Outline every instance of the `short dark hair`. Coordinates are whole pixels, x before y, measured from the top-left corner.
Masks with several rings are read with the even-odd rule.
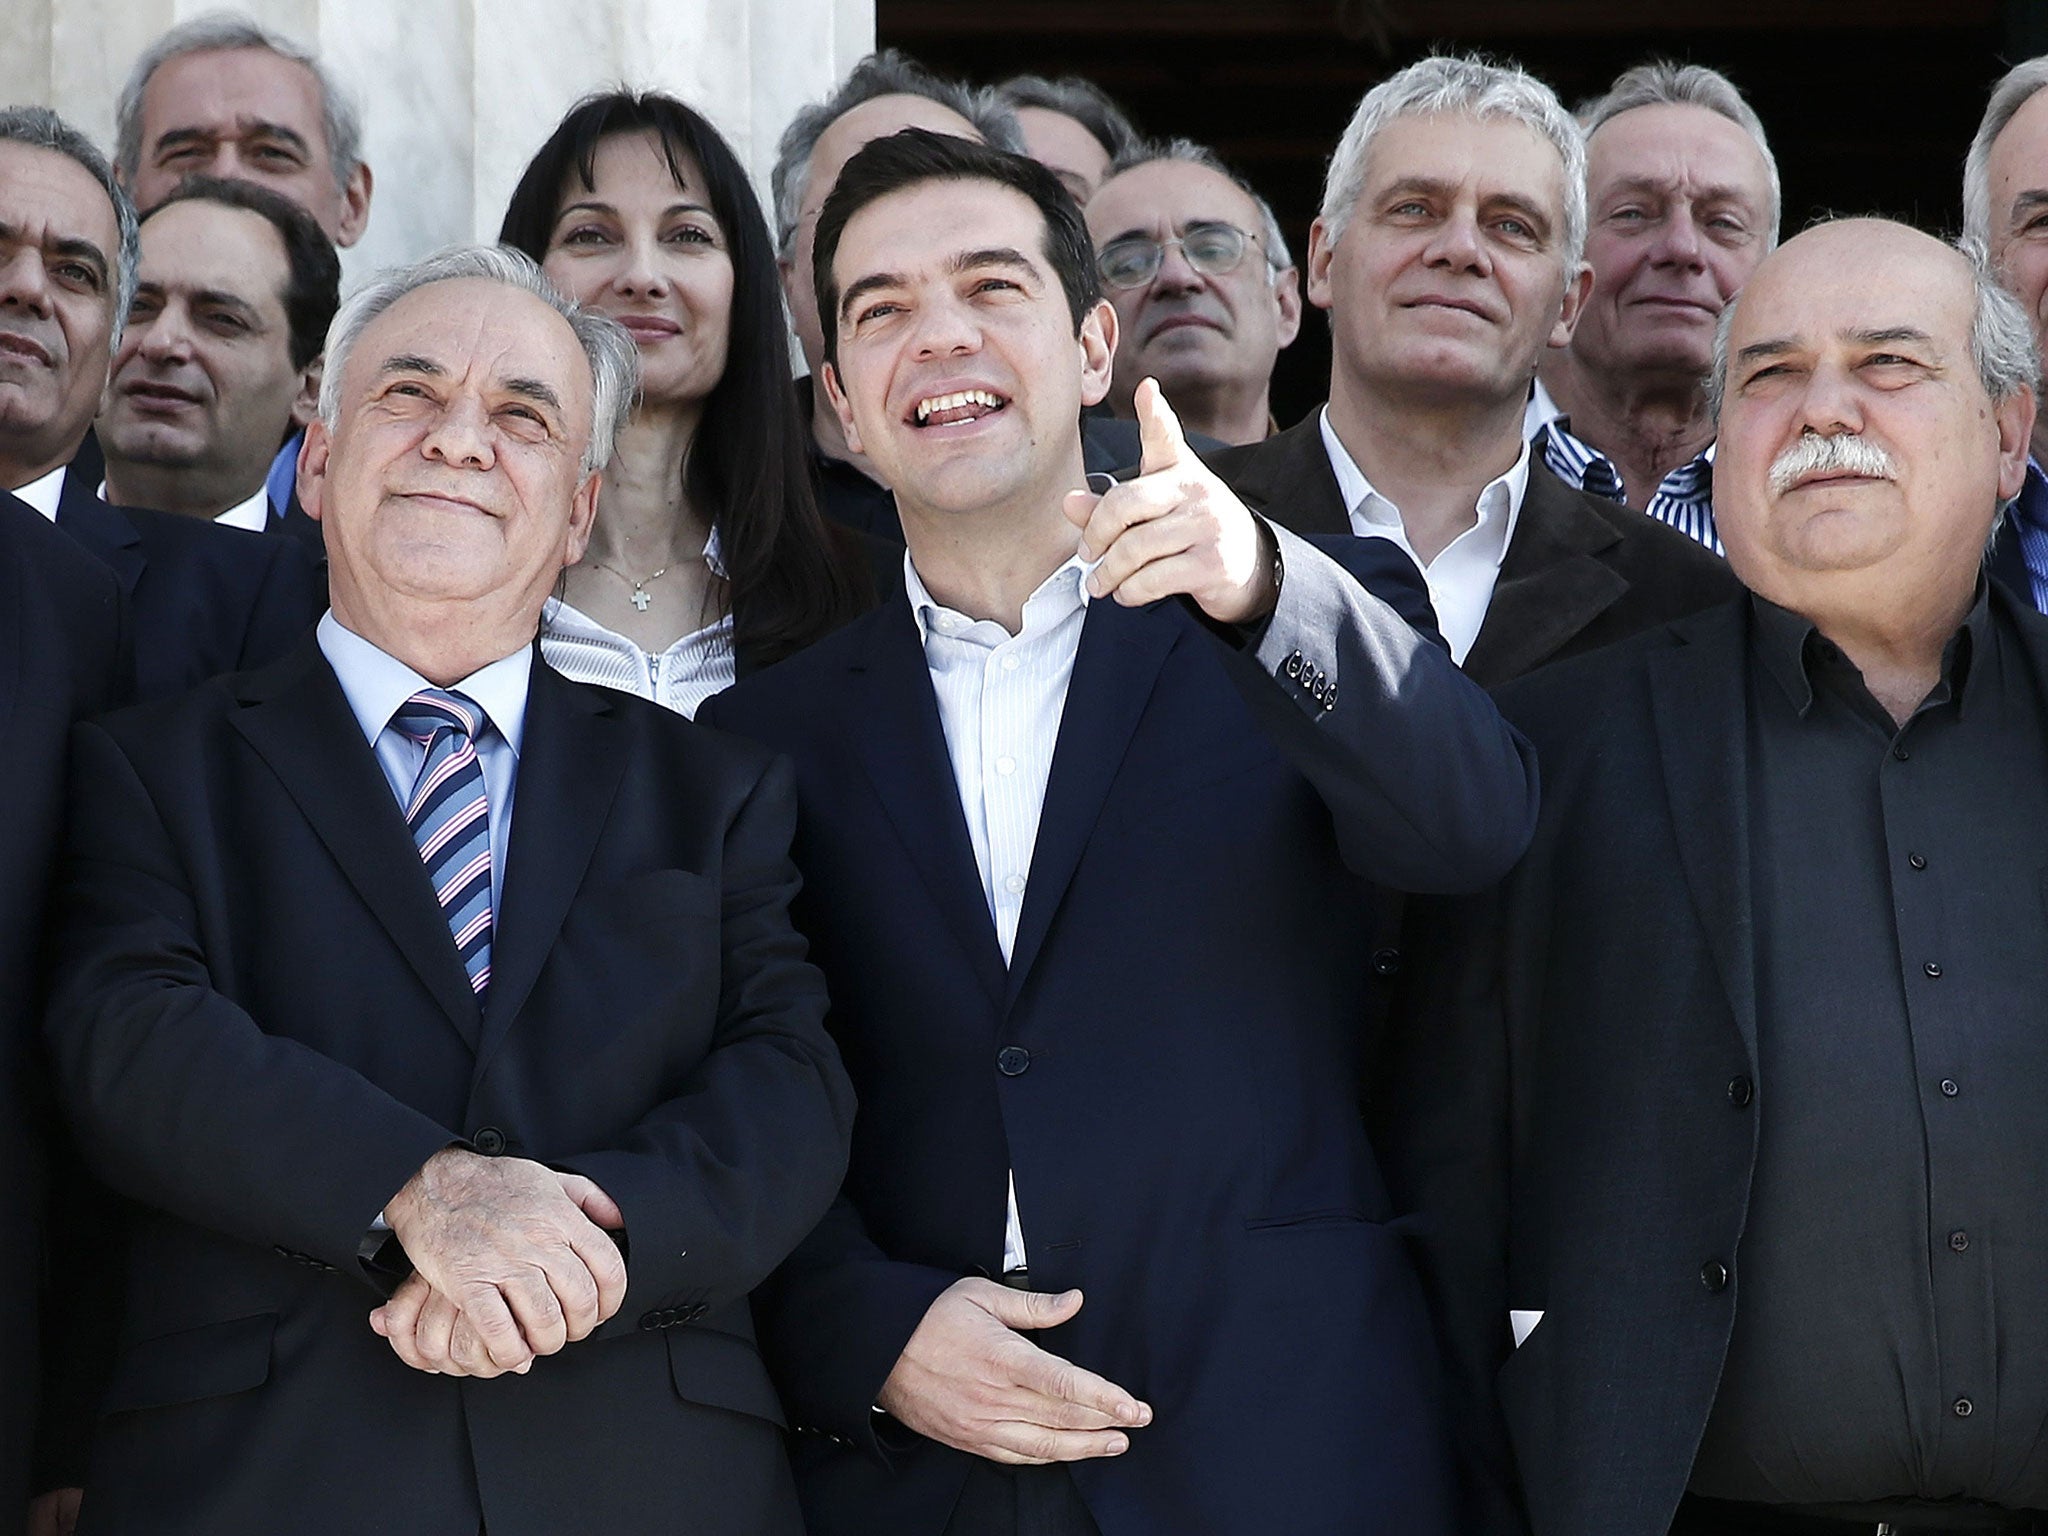
[[[1014,109],[1032,107],[1065,115],[1081,125],[1098,142],[1112,162],[1137,150],[1141,139],[1130,119],[1117,102],[1091,80],[1073,74],[1054,79],[1033,75],[1018,75],[997,85],[996,94]]]
[[[187,176],[172,192],[141,217],[143,227],[160,212],[180,202],[205,202],[254,213],[272,224],[287,255],[288,275],[282,298],[288,325],[290,359],[295,370],[307,367],[323,351],[327,332],[340,303],[340,268],[336,248],[312,215],[295,202],[266,187],[238,180],[203,176]]]
[[[1044,254],[1066,294],[1076,334],[1102,295],[1091,242],[1080,208],[1054,173],[1032,159],[956,137],[913,128],[871,141],[848,161],[821,211],[816,232],[813,277],[823,334],[826,361],[836,365],[838,286],[832,267],[845,226],[859,210],[890,194],[929,181],[986,181],[1021,193],[1038,209],[1045,223]]]

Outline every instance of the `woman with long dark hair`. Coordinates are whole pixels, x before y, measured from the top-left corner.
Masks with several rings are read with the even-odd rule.
[[[616,92],[588,98],[572,109],[529,164],[511,198],[499,239],[535,258],[562,293],[621,322],[641,346],[642,395],[605,471],[591,543],[543,617],[542,649],[550,664],[572,677],[633,691],[687,714],[736,678],[800,649],[874,601],[862,549],[819,517],[810,484],[805,433],[789,383],[788,347],[770,233],[742,166],[723,138],[696,111],[666,95]]]

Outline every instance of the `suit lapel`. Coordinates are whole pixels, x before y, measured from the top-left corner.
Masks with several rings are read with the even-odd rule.
[[[1008,978],[1006,1006],[1015,999],[1043,943],[1149,699],[1161,667],[1183,630],[1166,606],[1128,611],[1111,602],[1092,602],[1085,618],[1041,812]]]
[[[465,1041],[474,1047],[481,1036],[478,1006],[393,794],[315,638],[309,634],[285,659],[246,680],[242,709],[230,717],[236,728],[271,768],[372,914],[385,929]]]
[[[6,640],[0,647],[0,741],[13,741],[13,719],[29,638],[23,619],[25,609],[23,584],[26,572],[26,551],[21,538],[10,528],[2,546],[14,556],[0,562],[0,609],[5,612]],[[9,494],[0,491],[0,505],[5,505],[9,518],[42,520],[41,513]],[[33,528],[24,532],[41,532]]]
[[[148,561],[139,530],[121,510],[100,501],[96,492],[96,477],[75,461],[67,471],[61,487],[57,525],[115,572],[126,595],[132,597]]]
[[[1749,804],[1745,645],[1749,607],[1744,602],[1714,609],[1678,627],[1679,645],[1651,656],[1649,677],[1664,783],[1684,874],[1751,1062],[1755,1061],[1757,1034]]]
[[[993,1004],[1000,1004],[1004,991],[1004,964],[974,857],[929,674],[907,598],[899,588],[894,598],[868,619],[868,641],[848,680],[846,722],[863,768],[898,835]]]
[[[1575,492],[1539,463],[1532,463],[1523,505],[1479,634],[1463,666],[1469,675],[1486,687],[1520,676],[1557,653],[1628,591],[1630,582],[1602,558],[1622,536]]]
[[[1294,426],[1244,453],[1241,470],[1224,476],[1241,498],[1276,522],[1299,534],[1345,535],[1354,532],[1321,435],[1319,409]]]
[[[535,649],[499,915],[492,943],[492,978],[486,993],[477,1063],[479,1077],[531,993],[580,886],[621,781],[628,756],[622,728],[598,690],[574,687],[543,662]]]

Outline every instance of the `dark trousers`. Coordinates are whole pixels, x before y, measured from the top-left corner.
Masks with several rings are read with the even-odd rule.
[[[1862,1510],[1825,1512],[1793,1507],[1737,1503],[1687,1496],[1681,1505],[1670,1536],[1965,1536],[2048,1536],[2048,1516],[2033,1512],[1996,1510],[1988,1507],[1923,1505],[1890,1511],[1874,1505],[1865,1519]]]
[[[1078,1492],[1068,1468],[1061,1464],[1015,1467],[977,1459],[943,1536],[1100,1536],[1099,1530]]]

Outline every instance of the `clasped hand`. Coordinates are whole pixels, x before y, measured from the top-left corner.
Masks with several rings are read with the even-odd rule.
[[[529,1370],[534,1360],[587,1336],[617,1312],[625,1297],[628,1274],[620,1250],[604,1229],[621,1230],[625,1224],[618,1206],[590,1180],[519,1158],[491,1158],[449,1147],[431,1158],[388,1205],[385,1218],[413,1264],[413,1273],[370,1317],[370,1325],[408,1366],[430,1373],[484,1377]]]

